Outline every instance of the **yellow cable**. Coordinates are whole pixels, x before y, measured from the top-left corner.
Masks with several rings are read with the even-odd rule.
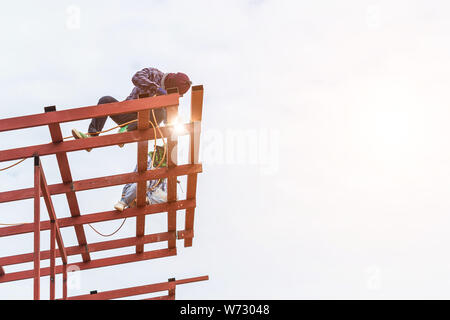
[[[118,229],[113,232],[109,234],[104,234],[95,229],[91,224],[88,224],[88,225],[92,230],[98,234],[103,237],[109,237],[117,233],[123,226],[127,218],[124,218],[124,219]],[[124,126],[130,123],[138,121],[136,120],[138,119],[131,121],[128,122],[102,132],[98,132],[99,133],[107,132],[112,130],[120,126]],[[154,147],[155,151],[156,149],[156,130],[152,122],[150,120],[149,122],[152,126],[154,130],[154,135],[155,137],[154,142],[155,140]],[[152,159],[152,164],[156,153],[154,152]],[[96,134],[97,132],[96,133],[93,134]]]
[[[90,136],[91,135],[99,134],[108,132],[120,127],[123,127],[131,123],[138,121],[139,120],[135,119],[116,126],[109,129],[103,131],[99,131],[91,133],[85,133],[85,134]],[[72,139],[74,138],[73,136],[63,137],[64,140],[68,139]]]
[[[28,158],[24,158],[15,163],[9,166],[4,168],[0,168],[0,171],[4,171],[13,167],[19,164],[27,159]]]
[[[127,219],[128,218],[124,218],[124,219],[118,229],[113,232],[109,234],[104,234],[95,229],[91,224],[88,224],[91,229],[95,232],[101,236],[105,237],[109,237],[114,235],[115,234],[122,228],[124,224]]]

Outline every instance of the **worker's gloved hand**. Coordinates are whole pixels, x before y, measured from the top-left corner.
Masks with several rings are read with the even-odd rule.
[[[158,96],[162,95],[166,95],[167,93],[164,89],[160,88],[158,88],[156,92],[157,97]]]

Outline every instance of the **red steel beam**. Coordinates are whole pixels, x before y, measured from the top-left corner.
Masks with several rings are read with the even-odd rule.
[[[176,167],[177,163],[178,143],[178,138],[175,134],[167,139],[167,146],[168,150],[167,155],[168,160],[167,163],[169,169]],[[169,177],[167,180],[167,201],[172,202],[177,200],[177,177]],[[167,216],[168,231],[176,231],[177,224],[176,221],[176,210],[169,210]],[[175,121],[178,121],[178,107],[171,107],[167,109],[167,116],[168,124],[173,125]],[[173,248],[177,245],[175,240],[170,240],[172,241],[168,241],[168,248]]]
[[[175,278],[172,278],[167,281],[171,284],[173,285],[168,289],[168,292],[169,300],[175,300],[175,289],[176,287],[175,282]]]
[[[163,291],[170,290],[174,290],[177,285],[196,282],[209,280],[208,276],[207,276],[171,281],[153,284],[122,289],[107,291],[103,292],[99,292],[95,294],[82,295],[70,297],[69,296],[68,300],[104,300],[115,299],[145,294]]]
[[[34,300],[40,300],[40,275],[41,277],[40,269],[41,271],[40,264],[40,197],[41,193],[40,172],[40,163],[39,158],[37,155],[34,159],[34,217],[33,232],[34,230],[34,270],[32,270],[33,283],[34,293]],[[9,275],[6,275],[2,277],[3,279]]]
[[[66,141],[56,144],[52,143],[12,149],[0,151],[0,162],[7,161],[17,160],[31,157],[38,153],[41,156],[49,155],[64,152],[71,152],[81,150],[98,148],[103,147],[149,140],[153,140],[155,136],[153,129],[147,129],[145,130],[135,130],[135,131],[92,137],[86,139],[82,139]],[[174,129],[169,126],[165,127],[161,127],[161,131],[164,137],[169,136]],[[188,133],[179,134],[181,135],[188,134],[193,128],[193,124],[184,124],[184,131]]]
[[[63,240],[56,215],[50,193],[49,192],[46,180],[41,164],[39,162],[40,180],[40,186],[42,191],[42,195],[44,199],[46,205],[50,220],[51,224],[51,231],[54,227],[55,236],[63,263],[67,263],[67,255],[64,244]]]
[[[202,172],[202,164],[196,164],[192,165],[189,164],[185,165],[180,165],[174,168],[160,168],[153,170],[149,170],[142,174],[135,172],[82,180],[76,181],[69,183],[64,183],[49,185],[49,191],[51,195],[55,195],[60,194],[83,191],[136,182],[164,178],[172,176],[182,176]],[[27,189],[22,189],[4,192],[0,192],[0,203],[22,200],[33,198],[34,188],[25,188]]]
[[[63,294],[63,300],[66,300],[67,298],[67,264],[63,264],[62,268],[63,278],[62,282],[63,282],[62,288]],[[55,271],[56,273],[56,270]]]
[[[169,95],[159,96],[142,99],[125,101],[99,105],[78,108],[70,109],[49,113],[36,114],[32,115],[3,119],[0,120],[0,132],[20,129],[74,121],[126,113],[137,112],[148,109],[153,109],[171,106],[177,106],[179,103],[179,95],[174,93]]]
[[[203,86],[192,86],[191,101],[191,112],[190,117],[191,123],[195,123],[194,128],[190,133],[190,138],[189,159],[191,164],[197,164],[199,161],[200,137],[203,102]],[[189,174],[187,180],[187,184],[186,199],[195,199],[196,195],[197,181],[197,174]],[[194,226],[194,220],[195,208],[186,209],[185,226],[185,230],[192,230]],[[184,246],[188,247],[192,246],[192,238],[184,240]]]
[[[137,171],[139,175],[143,175],[147,170],[148,148],[148,141],[139,141],[137,149]],[[137,208],[144,207],[146,204],[147,181],[139,181],[137,184],[136,201]],[[142,131],[149,128],[150,110],[146,110],[138,113],[138,130]],[[145,232],[145,216],[144,215],[136,217],[136,236],[140,237],[144,236]],[[144,250],[144,245],[136,245],[136,253],[142,253]]]
[[[51,223],[50,242],[50,300],[54,300],[55,298],[55,271],[56,263],[55,265],[56,255],[55,256],[56,248],[55,249],[56,242],[56,221],[52,221]],[[42,261],[42,251],[40,257]]]
[[[6,274],[5,273],[5,272],[2,266],[0,266],[0,277]]]
[[[155,214],[168,211],[169,210],[182,210],[195,207],[196,203],[195,200],[182,200],[170,203],[153,204],[140,208],[130,208],[120,212],[115,210],[83,215],[76,217],[59,218],[58,220],[60,228],[71,227],[84,224],[101,222],[125,218],[128,217],[135,217],[148,214]],[[0,228],[0,237],[9,236],[33,232],[33,223],[29,223],[25,224]],[[41,224],[41,230],[50,230],[50,221],[43,221]]]
[[[57,161],[61,177],[64,185],[68,185],[72,183],[72,177],[70,168],[66,152],[62,152],[56,154]],[[86,251],[83,251],[81,255],[84,262],[88,261],[91,259],[83,226],[75,226],[75,233],[77,238],[78,244],[86,247]],[[72,217],[76,217],[80,215],[80,211],[76,194],[71,190],[66,191],[66,197],[68,204],[69,210]],[[63,142],[63,138],[59,122],[58,123],[48,125],[51,137],[53,143],[56,144]],[[56,106],[49,106],[44,109],[46,113],[52,112],[56,112]],[[66,264],[68,262],[63,260]]]
[[[85,262],[74,263],[66,266],[77,266],[80,270],[84,270],[104,267],[147,260],[172,256],[176,256],[177,252],[176,248],[174,249],[165,249],[150,251],[139,254],[131,254],[98,259]],[[15,281],[33,278],[34,274],[34,270],[27,270],[12,273],[8,273],[1,277],[0,278],[0,283]],[[40,268],[40,275],[41,277],[50,275],[50,267]],[[55,272],[57,274],[63,273],[65,264],[56,266]]]
[[[169,295],[166,295],[164,296],[155,297],[143,299],[141,300],[171,300],[171,297]]]
[[[173,239],[184,239],[189,237],[193,237],[193,232],[178,231],[177,233],[173,232],[165,232],[146,235],[141,238],[134,237],[98,242],[90,244],[90,253],[121,248],[134,246],[137,244],[143,244],[167,241]],[[33,262],[34,253],[28,253],[26,254],[22,254],[0,258],[0,264],[4,266],[30,262]],[[81,252],[85,250],[85,246],[72,246],[66,248],[67,255],[70,256],[81,254]],[[41,251],[40,259],[43,260],[51,259],[51,251]],[[60,253],[56,251],[56,258],[60,257]]]

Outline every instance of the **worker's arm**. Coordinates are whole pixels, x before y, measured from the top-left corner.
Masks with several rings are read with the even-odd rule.
[[[152,76],[152,72],[149,68],[145,68],[140,71],[139,71],[132,77],[132,81],[134,85],[140,89],[144,90],[155,89],[159,88],[159,85],[155,82],[151,80]]]

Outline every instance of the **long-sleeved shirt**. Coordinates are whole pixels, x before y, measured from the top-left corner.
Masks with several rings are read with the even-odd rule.
[[[155,68],[149,67],[150,68],[145,68],[140,71],[136,72],[136,73],[132,78],[132,82],[135,86],[130,94],[126,100],[137,99],[140,94],[148,94],[151,96],[155,95],[158,88],[165,89],[164,84],[165,74],[159,70]]]
[[[135,86],[126,100],[138,99],[140,94],[149,94],[150,96],[154,96],[159,88],[165,89],[164,86],[164,81],[166,74],[155,68],[149,67],[135,73],[135,74],[132,78],[132,82]],[[105,117],[101,117],[92,119],[88,129],[88,132],[95,136],[99,134],[93,134],[102,130],[107,119],[106,115]],[[121,124],[137,119],[137,113],[131,113],[127,114],[122,114],[111,116],[111,118],[116,124]],[[167,118],[166,117],[166,109],[161,108],[154,111],[158,123]],[[98,104],[105,103],[117,102],[117,100],[110,96],[101,98]],[[128,130],[134,130],[138,127],[136,123],[132,123],[128,126]],[[152,115],[149,120],[153,122]]]

